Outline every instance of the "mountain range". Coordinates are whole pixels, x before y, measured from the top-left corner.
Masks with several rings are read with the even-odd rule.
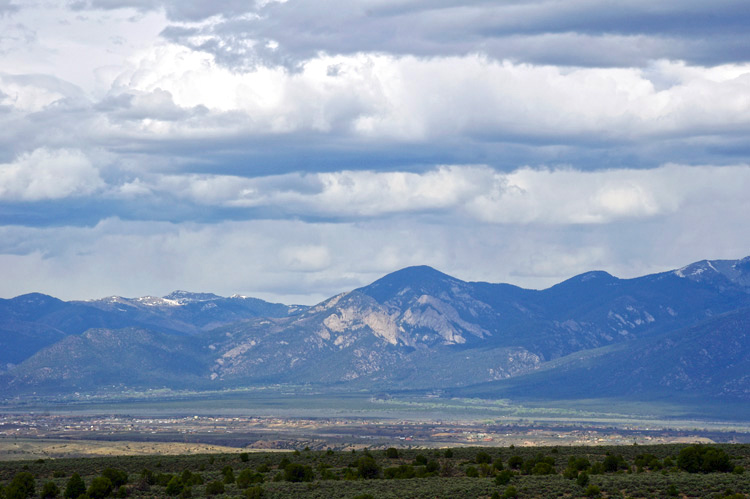
[[[713,400],[750,408],[750,259],[703,261],[672,271],[623,280],[601,271],[586,272],[544,290],[529,290],[506,284],[465,282],[425,266],[411,267],[389,274],[367,286],[337,295],[313,307],[281,305],[239,296],[227,298],[205,293],[175,292],[162,298],[108,298],[83,302],[65,302],[37,293],[0,301],[0,392],[8,397],[169,387],[201,390],[289,383],[367,391],[402,390],[442,390],[452,394],[490,398],[513,397],[548,399],[626,398],[632,400],[670,399],[687,404]]]

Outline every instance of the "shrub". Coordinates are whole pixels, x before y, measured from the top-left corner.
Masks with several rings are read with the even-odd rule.
[[[473,466],[468,466],[465,471],[467,477],[476,478],[480,475],[479,474],[477,468]]]
[[[60,494],[60,490],[58,486],[53,482],[49,481],[44,484],[41,493],[41,499],[51,499],[55,498]]]
[[[358,461],[357,469],[360,477],[366,479],[371,479],[378,478],[380,474],[380,468],[377,464],[375,460],[370,456],[362,456]]]
[[[153,485],[156,484],[156,477],[152,471],[148,469],[144,468],[141,473],[141,480],[142,480],[149,485]]]
[[[609,454],[605,459],[602,465],[605,472],[615,472],[621,469],[627,469],[628,467],[627,463],[621,455],[615,455]]]
[[[25,499],[34,495],[35,491],[35,484],[34,477],[31,473],[23,471],[23,472],[16,473],[5,491],[5,495],[6,499]]]
[[[728,472],[733,469],[728,455],[721,449],[709,446],[697,445],[699,446],[689,446],[682,449],[678,456],[677,463],[678,467],[688,472],[694,473]]]
[[[186,487],[196,485],[202,485],[204,482],[202,475],[198,473],[193,473],[188,470],[184,470],[180,477],[182,482]]]
[[[452,449],[445,449],[444,453],[443,454],[445,458],[452,458],[454,454]]]
[[[227,465],[222,470],[222,474],[224,483],[226,484],[230,484],[235,482],[235,478],[234,474],[233,469],[231,466]]]
[[[582,457],[577,458],[571,455],[568,462],[568,467],[577,471],[581,471],[589,469],[591,465],[590,461],[586,458]]]
[[[113,468],[107,468],[102,471],[102,475],[110,480],[114,488],[118,488],[128,482],[128,476],[126,472]]]
[[[424,455],[420,454],[418,454],[415,458],[413,464],[418,465],[426,465],[427,463],[427,459]]]
[[[475,461],[476,464],[488,464],[492,462],[492,458],[491,457],[487,452],[481,451],[476,454],[474,462]]]
[[[291,482],[312,482],[314,478],[312,467],[296,463],[289,463],[284,470],[284,480]]]
[[[502,498],[505,499],[516,498],[518,497],[518,493],[517,489],[513,486],[508,486],[504,492]]]
[[[88,488],[87,493],[92,499],[102,499],[106,497],[111,493],[112,489],[112,482],[108,478],[103,476],[98,477],[94,478]]]
[[[516,455],[515,455],[508,459],[508,467],[512,469],[518,469],[522,466],[523,462],[523,460],[520,456]]]
[[[589,474],[584,471],[579,474],[576,479],[576,483],[581,487],[586,487],[589,483]]]
[[[499,471],[503,470],[504,466],[503,465],[502,459],[498,457],[493,462],[493,467],[498,471]]]
[[[182,481],[180,477],[174,476],[169,482],[166,487],[165,492],[167,495],[174,496],[179,495],[183,490],[184,486]]]
[[[589,485],[585,491],[585,495],[588,497],[598,497],[602,494],[598,486],[594,485]]]
[[[214,481],[206,484],[206,494],[210,496],[221,494],[225,492],[224,484],[220,481]]]
[[[249,469],[244,469],[237,477],[236,481],[238,488],[245,489],[256,483],[262,483],[264,479],[263,475],[259,473],[256,473]]]
[[[258,486],[254,486],[247,489],[244,494],[247,499],[260,499],[264,496],[264,491],[262,487]]]
[[[499,472],[495,478],[495,484],[498,485],[507,485],[510,481],[513,476],[512,472],[508,470],[504,470]]]
[[[390,459],[395,459],[399,458],[399,453],[397,449],[393,447],[389,447],[386,451],[386,457]]]
[[[535,464],[532,470],[532,475],[550,475],[555,473],[555,469],[548,463],[544,462],[540,462]]]
[[[663,465],[655,455],[651,454],[641,454],[635,457],[634,464],[638,467],[643,468],[647,468],[653,470],[658,470],[662,469]]]
[[[75,499],[82,495],[86,493],[86,487],[84,481],[76,471],[67,482],[65,491],[64,496],[67,499]]]
[[[249,460],[249,454],[246,452],[242,452],[240,455],[240,460],[243,462],[248,462]]]
[[[386,468],[383,472],[384,478],[389,479],[407,479],[415,477],[415,471],[413,465],[401,465],[399,466]]]

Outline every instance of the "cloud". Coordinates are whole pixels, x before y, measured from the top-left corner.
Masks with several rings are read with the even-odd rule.
[[[339,3],[327,0],[292,2],[262,2],[253,7],[239,8],[231,2],[208,9],[191,8],[192,2],[185,2],[184,8],[164,3],[173,21],[203,21],[192,25],[178,24],[164,31],[165,38],[214,54],[220,63],[235,67],[248,67],[262,63],[295,66],[324,52],[333,55],[348,55],[363,52],[424,57],[462,56],[481,52],[491,58],[553,64],[627,66],[636,60],[679,59],[710,64],[745,61],[748,36],[746,27],[750,21],[750,9],[746,3],[735,0],[716,2],[660,2],[658,6],[640,1],[625,1],[615,4],[589,0],[576,0],[564,2],[533,1],[490,3],[482,1],[464,2],[451,1],[429,2],[374,1]],[[590,44],[563,53],[553,41],[570,36],[590,39]],[[625,41],[638,46],[640,54],[619,47],[614,53],[609,50],[615,43]]]
[[[0,0],[0,17],[3,17],[11,15],[19,11],[19,6],[14,3],[10,0]]]
[[[78,151],[37,149],[31,153],[22,155],[14,163],[0,164],[0,201],[35,201],[89,195],[102,188],[104,184],[98,171],[84,154]]]
[[[201,106],[215,114],[215,120],[203,120],[204,126],[220,126],[250,134],[280,134],[307,131],[373,140],[419,141],[458,136],[486,140],[604,143],[717,134],[748,130],[750,111],[749,89],[750,65],[729,65],[706,68],[664,61],[656,62],[645,70],[611,68],[570,69],[495,61],[479,56],[422,59],[383,55],[323,56],[310,60],[296,73],[279,68],[261,68],[238,72],[218,66],[211,56],[172,45],[158,48],[136,61],[132,70],[122,74],[115,85],[124,92],[166,92],[180,108]]]
[[[705,258],[736,258],[747,256],[750,237],[745,215],[750,211],[747,181],[730,169],[718,169],[708,186],[696,187],[710,179],[710,171],[682,170],[680,176],[651,171],[650,186],[669,179],[681,194],[679,208],[648,217],[618,217],[607,223],[574,224],[538,223],[487,223],[463,217],[398,216],[332,223],[291,219],[228,221],[210,223],[149,221],[129,221],[111,217],[93,226],[32,228],[20,226],[0,226],[0,265],[5,279],[0,280],[0,296],[8,297],[25,292],[40,291],[64,298],[90,298],[118,294],[126,296],[164,295],[175,289],[210,291],[225,295],[236,293],[287,302],[313,303],[343,291],[354,289],[404,266],[426,264],[463,279],[510,283],[540,289],[587,270],[602,269],[624,278],[675,268]],[[540,202],[550,212],[561,208],[556,199]],[[560,179],[537,171],[539,181]],[[577,178],[592,187],[596,183],[583,175]]]
[[[670,215],[699,200],[718,196],[725,203],[741,205],[746,189],[750,189],[750,166],[689,166],[670,164],[656,168],[585,171],[571,169],[522,168],[511,172],[502,172],[486,166],[445,165],[420,173],[405,172],[347,171],[280,175],[251,178],[222,175],[156,175],[120,186],[121,195],[164,197],[184,200],[204,206],[256,209],[253,216],[312,217],[343,221],[409,216],[466,218],[488,224],[541,224],[551,225],[606,224],[626,220],[646,219]]]
[[[429,264],[462,278],[513,282],[538,288],[594,267],[627,276],[679,266],[701,258],[743,257],[750,242],[746,227],[750,117],[750,5],[739,0],[697,1],[518,0],[514,2],[369,0],[344,3],[317,1],[90,0],[35,2],[0,1],[0,225],[0,293],[40,290],[63,296],[163,293],[182,288],[310,301],[361,285],[407,264]]]

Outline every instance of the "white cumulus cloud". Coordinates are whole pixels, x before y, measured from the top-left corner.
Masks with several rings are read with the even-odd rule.
[[[104,187],[104,183],[97,169],[83,152],[72,150],[51,150],[42,148],[20,156],[12,163],[0,164],[0,199],[7,201],[34,201],[88,195]]]

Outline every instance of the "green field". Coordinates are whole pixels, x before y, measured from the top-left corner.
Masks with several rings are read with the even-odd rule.
[[[548,447],[362,450],[348,452],[298,450],[293,452],[101,457],[0,462],[1,498],[8,499],[27,497],[65,497],[85,498],[124,497],[181,497],[348,498],[363,497],[386,498],[476,498],[505,497],[534,498],[579,497],[680,497],[741,498],[750,495],[750,444],[718,444],[710,446],[664,445],[646,446],[642,445],[599,447]],[[70,486],[75,472],[83,479],[77,490]]]

